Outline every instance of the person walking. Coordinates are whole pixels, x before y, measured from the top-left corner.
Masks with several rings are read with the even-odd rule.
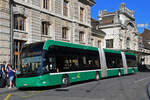
[[[7,75],[5,74],[7,74],[6,69],[6,61],[3,61],[3,65],[2,63],[1,65],[2,77],[5,78],[6,78]]]
[[[13,86],[13,82],[15,74],[15,71],[9,63],[7,66],[7,71],[9,79],[9,87],[7,88],[12,88]]]
[[[2,63],[0,67],[1,71],[0,84],[0,88],[2,88],[6,86],[7,86],[7,74],[6,65],[6,61],[3,61],[3,65]]]
[[[0,64],[0,77],[2,77],[2,70],[1,65],[3,64]]]

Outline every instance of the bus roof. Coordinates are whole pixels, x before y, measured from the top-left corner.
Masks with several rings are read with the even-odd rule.
[[[49,47],[53,45],[66,47],[77,48],[87,50],[91,50],[98,51],[98,48],[96,47],[87,46],[83,45],[70,43],[58,41],[51,40],[47,40],[44,45],[43,49],[46,50],[48,50]],[[108,49],[104,49],[104,52],[114,53],[121,54],[121,50],[116,50]],[[134,55],[135,57],[135,54],[133,53],[125,52],[126,55]]]
[[[121,51],[117,50],[108,49],[104,49],[104,52],[114,53],[121,54]]]
[[[81,45],[77,44],[68,43],[64,42],[51,40],[47,40],[45,43],[43,48],[44,50],[48,50],[49,47],[53,45],[60,46],[68,47],[75,48],[83,49],[87,50],[91,50],[98,51],[98,48],[94,47]]]
[[[137,54],[126,52],[125,53],[126,55],[130,55],[135,56]]]

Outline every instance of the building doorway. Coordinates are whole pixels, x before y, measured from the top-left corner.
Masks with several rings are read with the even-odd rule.
[[[21,49],[25,43],[25,41],[18,40],[14,40],[14,65],[15,69],[18,68],[19,64],[20,66],[20,61],[19,63]]]

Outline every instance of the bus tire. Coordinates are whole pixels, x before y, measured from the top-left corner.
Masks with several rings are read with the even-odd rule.
[[[95,79],[96,81],[100,80],[100,76],[98,72],[96,72],[96,77]]]
[[[132,73],[135,73],[135,69],[133,67],[132,69]]]
[[[119,70],[118,76],[121,76],[121,72]]]
[[[69,79],[67,75],[63,75],[62,80],[62,85],[60,86],[65,87],[69,86]]]

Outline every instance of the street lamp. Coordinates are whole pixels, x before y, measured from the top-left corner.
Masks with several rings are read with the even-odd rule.
[[[14,56],[13,52],[14,54],[13,49],[13,42],[14,42],[13,38],[14,32],[13,33],[14,26],[14,22],[13,18],[14,20],[13,7],[14,1],[12,0],[9,1],[10,11],[10,64],[13,65],[14,65]]]

